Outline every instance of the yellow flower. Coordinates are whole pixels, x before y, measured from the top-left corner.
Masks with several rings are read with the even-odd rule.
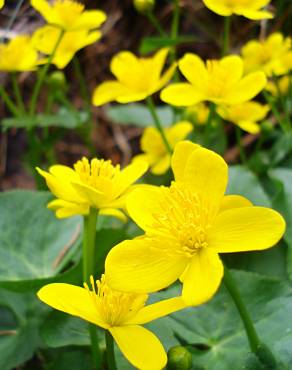
[[[11,72],[16,71],[30,71],[35,69],[38,65],[38,54],[32,44],[30,36],[26,35],[20,35],[12,39],[6,44],[0,44],[0,71],[7,71]]]
[[[71,60],[76,52],[84,47],[93,43],[98,40],[101,36],[101,31],[78,30],[80,31],[69,31],[65,33],[59,45],[52,61],[59,69],[64,69]],[[38,29],[34,34],[32,38],[34,44],[37,50],[45,54],[50,55],[54,49],[60,34],[60,31],[56,28],[52,26],[45,26]]]
[[[187,117],[194,119],[195,123],[199,125],[205,125],[207,122],[209,114],[210,111],[208,106],[206,104],[202,103],[198,103],[198,104],[191,106],[186,109],[186,113]]]
[[[120,103],[127,103],[142,100],[161,89],[171,78],[175,69],[175,65],[172,65],[163,75],[162,72],[169,49],[165,48],[158,51],[153,57],[143,58],[137,58],[135,55],[128,51],[123,51],[117,54],[112,60],[110,66],[111,71],[117,80],[115,81],[107,81],[96,87],[93,96],[93,104],[99,106],[112,101],[116,101]]]
[[[249,19],[256,20],[266,19],[273,18],[273,14],[265,10],[260,10],[265,6],[269,4],[271,0],[203,0],[203,1],[207,8],[218,14],[222,16],[230,16],[233,14],[241,15]]]
[[[270,109],[268,105],[262,105],[259,103],[253,101],[249,101],[238,105],[230,106],[219,106],[217,109],[217,113],[224,119],[233,123],[238,126],[242,129],[252,134],[256,134],[260,131],[260,127],[257,121],[263,120],[266,116]]]
[[[52,25],[68,31],[77,30],[87,30],[97,28],[106,20],[106,16],[104,12],[97,10],[92,10],[84,11],[84,5],[76,1],[72,0],[54,0],[51,2],[44,0],[31,0],[31,4],[44,18],[48,23]]]
[[[4,0],[0,0],[0,10],[4,5]]]
[[[187,307],[180,297],[169,299],[145,306],[148,296],[147,294],[122,293],[111,289],[107,282],[106,277],[103,275],[100,281],[94,281],[91,275],[92,292],[85,283],[83,288],[68,284],[58,283],[50,284],[43,287],[37,294],[40,300],[56,309],[81,318],[110,332],[120,349],[131,364],[140,369],[160,370],[166,365],[167,359],[163,346],[155,335],[147,329],[143,328],[141,325]]]
[[[89,207],[100,209],[100,212],[113,215],[124,220],[124,214],[116,208],[123,208],[125,203],[126,196],[129,191],[132,184],[141,176],[146,172],[148,167],[145,161],[137,161],[121,170],[119,165],[113,166],[110,160],[97,159],[93,158],[90,163],[87,158],[84,157],[74,164],[74,169],[63,165],[55,165],[50,167],[49,172],[44,171],[39,168],[36,169],[45,179],[48,187],[57,199],[52,201],[48,204],[48,208],[55,210],[57,218],[63,218],[78,214],[85,215],[89,214]]]
[[[161,93],[161,99],[167,103],[178,106],[191,106],[203,101],[210,101],[216,104],[226,104],[230,105],[237,104],[250,100],[260,92],[264,87],[266,83],[266,78],[263,72],[258,72],[252,73],[243,77],[243,60],[238,56],[228,56],[220,60],[208,60],[205,65],[198,55],[187,53],[179,62],[179,69],[186,78],[188,82],[184,83],[175,83],[165,88]]]
[[[286,95],[288,93],[290,86],[291,84],[292,86],[291,77],[289,76],[283,76],[277,81],[278,87],[274,81],[269,81],[266,87],[266,90],[270,92],[273,96],[278,96],[280,91],[281,96],[282,95]]]
[[[291,46],[291,38],[287,37],[285,39],[281,33],[272,33],[267,39],[262,41],[252,40],[247,43],[242,49],[241,52],[244,62],[244,67],[247,72],[262,71],[268,76],[286,74],[291,68],[292,51]]]
[[[141,149],[145,154],[138,155],[133,159],[137,159],[146,161],[149,165],[152,173],[158,175],[165,173],[169,169],[171,160],[171,156],[166,149],[165,145],[158,130],[153,127],[147,127],[144,131],[141,140]],[[187,135],[191,132],[193,128],[191,123],[186,121],[178,122],[171,127],[164,129],[165,136],[172,149],[180,141],[186,138]]]
[[[272,209],[254,206],[244,197],[237,195],[224,195],[228,178],[228,168],[223,158],[214,152],[187,141],[177,143],[172,159],[172,164],[175,180],[170,187],[154,187],[146,189],[136,189],[128,197],[127,208],[131,217],[145,232],[144,236],[131,240],[127,240],[114,247],[108,254],[105,265],[110,285],[115,289],[140,293],[151,292],[167,287],[179,278],[183,285],[182,295],[187,304],[194,305],[204,303],[214,295],[220,284],[223,274],[223,265],[218,254],[266,249],[276,244],[285,232],[285,222],[281,215]]]

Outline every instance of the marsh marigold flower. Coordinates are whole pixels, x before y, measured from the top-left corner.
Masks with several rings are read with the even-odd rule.
[[[179,68],[182,73],[188,82],[178,83],[172,84],[161,91],[161,99],[165,102],[177,106],[191,106],[203,101],[209,101],[218,104],[226,104],[230,105],[242,103],[251,99],[259,93],[264,87],[266,83],[266,78],[263,72],[256,72],[243,76],[243,60],[238,56],[227,56],[220,60],[209,60],[205,63],[196,54],[187,53],[179,62]]]
[[[122,219],[124,218],[123,213],[116,208],[123,208],[126,195],[133,183],[147,171],[148,165],[143,161],[136,161],[125,168],[121,170],[119,165],[113,165],[110,160],[97,159],[95,158],[90,161],[84,157],[74,164],[74,169],[63,165],[54,165],[49,168],[49,172],[44,171],[39,168],[36,169],[45,179],[48,187],[57,199],[52,201],[48,204],[48,208],[55,210],[57,218],[63,218],[78,214],[87,215],[90,207],[99,209],[101,213],[111,214]]]
[[[49,24],[60,28],[67,31],[78,30],[86,30],[98,28],[106,19],[105,13],[99,10],[87,10],[86,12],[84,5],[79,2],[72,0],[54,0],[50,2],[46,0],[31,0],[31,4],[43,17]]]
[[[163,73],[162,72],[168,52],[167,47],[158,51],[153,57],[143,58],[137,58],[135,55],[128,51],[123,51],[114,56],[111,62],[110,67],[111,71],[117,80],[115,81],[107,81],[96,87],[93,96],[93,104],[99,106],[112,101],[116,101],[119,103],[126,103],[143,100],[159,90],[170,80],[174,72],[175,68],[174,64]]]
[[[38,54],[32,43],[30,36],[26,35],[20,35],[12,39],[7,43],[0,44],[0,71],[7,71],[11,72],[18,71],[29,71],[33,70],[37,68],[39,62],[38,58]]]
[[[218,253],[240,252],[266,249],[276,244],[285,232],[285,222],[281,215],[272,209],[255,206],[247,199],[238,195],[224,195],[228,178],[228,168],[223,158],[214,152],[187,141],[177,143],[172,159],[172,164],[175,180],[170,187],[156,187],[134,190],[129,196],[127,203],[127,210],[134,221],[145,231],[145,235],[132,240],[127,240],[114,247],[108,254],[105,266],[110,285],[116,289],[139,293],[152,292],[166,287],[178,279],[183,283],[182,295],[187,304],[194,305],[204,303],[215,294],[223,276],[223,266]]]
[[[284,38],[282,34],[277,32],[272,34],[266,39],[262,41],[254,40],[249,41],[241,50],[242,58],[243,58],[245,71],[249,72],[258,71],[263,71],[268,76],[286,74],[292,67],[292,59],[291,38],[289,37]]]
[[[56,65],[60,69],[64,69],[72,59],[77,51],[97,41],[101,36],[101,31],[78,30],[80,31],[69,31],[65,33],[57,49],[53,58],[52,63]],[[52,53],[58,40],[60,33],[58,29],[52,26],[45,26],[38,29],[34,34],[32,39],[36,49],[44,54],[49,55]]]
[[[107,278],[103,275],[100,281],[95,282],[91,276],[92,291],[85,283],[85,288],[67,284],[59,283],[50,284],[43,287],[38,293],[39,299],[54,308],[64,312],[81,318],[110,332],[120,349],[131,364],[140,369],[160,370],[166,365],[167,359],[165,351],[162,345],[156,336],[147,329],[143,328],[141,325],[174,312],[182,309],[186,306],[182,299],[179,297],[169,299],[145,306],[148,296],[147,294],[124,293],[111,289],[107,282]]]
[[[217,113],[224,119],[233,123],[238,126],[243,130],[248,132],[252,134],[257,134],[260,130],[260,126],[257,122],[263,120],[266,116],[270,109],[268,105],[263,105],[257,102],[250,101],[238,105],[230,106],[221,106],[217,107]]]
[[[283,76],[276,82],[272,80],[268,82],[267,87],[266,85],[266,90],[270,92],[272,95],[276,97],[280,95],[285,95],[289,92],[289,88],[291,88],[292,87],[291,78],[290,76]]]
[[[171,156],[167,150],[159,132],[156,128],[152,127],[147,127],[144,131],[141,140],[141,148],[144,154],[137,155],[134,159],[144,160],[149,164],[151,172],[154,174],[159,175],[165,173],[169,169],[171,160]],[[164,128],[164,132],[167,140],[172,150],[176,144],[186,138],[187,135],[191,132],[193,128],[191,123],[186,121],[181,121],[168,128]]]
[[[273,18],[273,14],[263,9],[263,7],[269,4],[271,0],[203,0],[203,2],[206,6],[208,8],[214,12],[222,16],[230,16],[233,14],[243,16],[249,19],[256,20],[266,19]]]
[[[192,121],[193,121],[198,125],[205,125],[207,122],[210,111],[209,107],[204,103],[199,103],[188,107],[185,112],[185,116]]]

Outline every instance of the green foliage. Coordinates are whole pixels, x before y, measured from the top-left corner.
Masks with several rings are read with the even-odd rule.
[[[180,36],[175,38],[165,37],[146,37],[142,39],[139,51],[142,55],[144,55],[157,50],[164,47],[171,47],[176,46],[180,44],[183,44],[190,43],[198,41],[198,38],[193,36]]]

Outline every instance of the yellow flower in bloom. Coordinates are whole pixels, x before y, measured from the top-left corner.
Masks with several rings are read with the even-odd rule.
[[[65,33],[55,53],[52,63],[56,65],[60,69],[66,67],[73,57],[76,52],[84,47],[93,43],[98,40],[101,36],[101,32],[97,31],[82,30],[78,31],[69,31]],[[32,39],[36,49],[45,54],[50,55],[54,49],[60,34],[60,31],[56,28],[52,26],[45,26],[38,29],[34,34]]]
[[[0,10],[4,5],[4,0],[0,0]]]
[[[262,41],[252,40],[247,43],[242,49],[241,52],[244,62],[244,67],[247,72],[258,71],[263,71],[267,76],[276,75],[286,74],[292,66],[291,63],[292,55],[291,42],[291,38],[287,37],[285,39],[281,33],[272,33],[267,39]]]
[[[266,87],[266,90],[270,92],[273,96],[279,96],[279,92],[282,95],[286,95],[288,92],[291,85],[292,85],[291,78],[290,76],[283,76],[278,80],[277,85],[275,81],[269,81]]]
[[[167,150],[159,132],[156,128],[152,127],[147,127],[144,131],[141,140],[141,149],[145,154],[136,155],[135,159],[143,160],[147,162],[149,165],[152,173],[158,175],[165,173],[169,169],[171,160],[171,156]],[[164,129],[165,136],[171,148],[174,148],[175,144],[184,139],[191,132],[193,128],[191,123],[186,121],[177,122],[177,123],[171,127]]]
[[[265,10],[262,10],[263,7],[269,4],[271,0],[203,0],[203,2],[206,6],[208,8],[214,12],[222,16],[230,16],[233,14],[241,15],[249,19],[256,20],[266,19],[273,18],[273,14]]]
[[[187,53],[179,62],[179,69],[188,81],[184,83],[175,83],[165,88],[161,93],[161,99],[167,103],[178,106],[191,106],[203,101],[210,101],[216,104],[226,104],[230,105],[237,104],[250,100],[260,92],[264,87],[266,83],[266,78],[263,72],[255,72],[243,77],[243,60],[238,56],[228,56],[220,60],[208,60],[205,65],[201,58],[194,54]]]
[[[243,130],[248,132],[252,134],[257,134],[260,130],[260,125],[256,122],[263,120],[266,116],[270,109],[268,105],[263,105],[257,102],[249,101],[239,105],[229,106],[219,106],[217,109],[217,113],[224,119],[233,123],[238,126]]]
[[[228,177],[228,168],[223,158],[214,152],[187,141],[177,143],[172,159],[172,164],[175,180],[170,187],[154,187],[146,189],[136,189],[128,196],[127,209],[131,217],[145,232],[144,236],[131,240],[127,240],[114,247],[108,254],[105,265],[110,285],[116,289],[141,293],[156,291],[166,287],[178,279],[183,283],[182,295],[188,305],[196,305],[205,302],[213,296],[220,284],[223,274],[223,265],[218,254],[266,249],[276,244],[285,232],[285,222],[281,215],[272,209],[254,206],[246,198],[236,195],[224,195]]]
[[[111,289],[107,282],[107,278],[103,275],[100,281],[95,283],[91,275],[92,292],[85,283],[83,288],[69,284],[55,283],[44,286],[37,294],[40,300],[56,309],[81,318],[110,332],[120,349],[131,364],[140,369],[160,370],[166,365],[167,359],[163,346],[155,335],[147,329],[143,328],[141,325],[187,307],[180,297],[169,299],[145,306],[148,296],[147,294],[124,293]]]
[[[195,123],[201,125],[205,125],[207,122],[209,114],[210,111],[208,106],[204,103],[198,103],[197,105],[191,106],[186,109],[186,113],[187,117],[190,117],[194,119]]]
[[[148,167],[145,161],[136,161],[125,168],[121,170],[119,165],[112,165],[110,160],[97,159],[95,158],[90,161],[84,157],[74,164],[74,169],[63,165],[54,165],[49,168],[49,172],[44,171],[39,168],[36,169],[45,179],[48,187],[57,199],[52,201],[48,204],[48,208],[55,210],[57,218],[63,218],[78,214],[87,215],[90,207],[99,209],[103,213],[110,214],[123,219],[124,217],[123,213],[115,208],[124,208],[125,200],[128,191],[133,183],[146,172]]]
[[[115,81],[107,81],[96,87],[93,96],[93,104],[99,106],[112,101],[116,101],[120,103],[127,103],[142,100],[151,95],[159,90],[169,81],[173,74],[175,69],[174,63],[166,72],[162,74],[163,67],[169,50],[165,48],[158,51],[153,57],[143,58],[137,58],[135,55],[128,51],[123,51],[117,54],[112,60],[110,66],[111,71],[117,80]]]
[[[106,16],[104,12],[97,10],[92,10],[84,11],[84,5],[76,1],[72,0],[54,0],[50,2],[46,0],[31,0],[31,4],[44,18],[48,23],[55,26],[67,31],[72,30],[87,30],[97,28],[106,20]]]
[[[35,69],[38,65],[38,54],[32,44],[31,39],[28,35],[20,35],[12,39],[6,44],[0,44],[0,71],[7,71],[11,72],[16,71],[30,71]]]

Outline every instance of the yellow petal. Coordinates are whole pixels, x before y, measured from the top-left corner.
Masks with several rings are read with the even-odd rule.
[[[208,301],[216,292],[220,285],[224,272],[223,265],[217,253],[208,247],[200,250],[192,259],[183,276],[183,287],[182,296],[188,305],[199,305]]]
[[[181,297],[176,297],[160,301],[156,303],[147,305],[138,311],[136,315],[127,322],[127,324],[144,324],[150,322],[154,320],[168,315],[175,312],[183,309],[187,307],[186,302]]]
[[[107,194],[103,194],[105,193],[99,191],[94,188],[87,185],[81,182],[72,182],[71,184],[72,186],[81,197],[87,201],[89,205],[96,208],[100,208],[106,204],[107,198]]]
[[[180,141],[181,141],[186,138],[187,135],[193,130],[193,126],[190,122],[186,121],[181,121],[176,123],[168,129],[167,136],[167,138],[172,148]]]
[[[120,82],[124,85],[128,85],[126,84],[129,83],[129,79],[131,78],[131,74],[135,75],[139,69],[139,62],[136,56],[132,53],[128,51],[121,51],[112,58],[110,65],[110,69],[113,74],[117,79]]]
[[[160,79],[159,79],[156,87],[155,88],[154,92],[158,91],[169,82],[172,77],[174,73],[176,68],[176,64],[174,62],[162,75]]]
[[[127,222],[128,219],[126,215],[121,211],[117,209],[113,208],[104,208],[99,211],[99,214],[102,215],[111,216],[117,218],[123,222]]]
[[[116,100],[118,103],[125,104],[132,102],[134,102],[144,100],[144,99],[152,94],[152,92],[146,91],[133,91],[126,92],[117,97]]]
[[[4,0],[0,0],[0,10],[4,5]]]
[[[267,82],[264,72],[254,72],[244,77],[240,82],[235,85],[233,89],[226,97],[226,103],[231,104],[238,104],[250,100],[256,96],[259,92],[263,90]]]
[[[222,157],[214,152],[204,148],[200,147],[191,154],[188,160],[185,168],[184,185],[189,187],[199,198],[202,202],[203,206],[207,208],[208,213],[210,217],[214,217],[219,208],[226,189],[228,177],[228,168],[226,163]]]
[[[200,102],[205,98],[199,93],[195,87],[190,84],[186,83],[175,83],[163,89],[160,95],[161,100],[169,104],[177,106],[190,106]]]
[[[109,326],[103,322],[102,318],[96,308],[93,300],[89,292],[84,288],[68,284],[58,283],[52,283],[54,284],[49,284],[43,287],[38,291],[37,295],[40,300],[50,306],[58,310],[69,314],[75,316],[79,317],[96,325],[105,328]]]
[[[222,16],[230,16],[232,13],[232,8],[231,10],[230,6],[226,5],[221,2],[217,0],[203,0],[203,2],[206,6],[208,8],[214,12]]]
[[[244,10],[243,12],[242,10],[242,15],[249,19],[254,20],[270,19],[274,18],[274,15],[270,12],[262,10],[263,11],[249,10]]]
[[[161,246],[159,242],[155,242],[144,238],[137,238],[132,240],[127,240],[114,247],[109,253],[106,259],[105,268],[109,285],[115,289],[128,292],[143,293],[154,292],[170,285],[181,275],[186,266],[186,259],[183,255],[174,257],[167,254],[164,249],[160,250]]]
[[[223,212],[230,209],[237,208],[248,207],[252,206],[252,203],[246,198],[242,196],[238,195],[227,195],[223,197],[220,208],[220,212]]]
[[[215,223],[209,232],[208,239],[209,246],[221,253],[238,252],[244,251],[261,250],[269,248],[276,244],[281,238],[285,231],[285,222],[282,216],[277,212],[271,209],[262,207],[246,207],[233,209],[220,213],[216,219]]]
[[[168,48],[162,48],[156,52],[152,59],[153,63],[153,70],[154,78],[158,80],[159,80],[161,74],[167,57],[169,50]],[[165,81],[166,84],[169,81]],[[170,77],[169,80],[171,77],[170,75]]]
[[[184,55],[184,56],[179,62],[179,68],[182,73],[189,82],[197,89],[201,90],[202,86],[206,85],[208,78],[208,74],[204,63],[200,57],[194,54],[188,53]]]
[[[251,121],[245,120],[241,120],[243,121],[238,121],[236,124],[243,130],[249,133],[254,135],[260,132],[260,127],[258,123]]]
[[[123,169],[120,173],[115,176],[114,181],[113,197],[115,198],[119,196],[124,192],[137,180],[147,171],[148,167],[148,163],[142,160],[135,160],[137,161],[133,162]]]
[[[48,16],[50,16],[52,8],[51,7],[48,2],[49,1],[43,0],[31,0],[31,6],[37,10],[46,20]]]
[[[77,215],[87,215],[89,212],[89,206],[88,204],[76,203],[69,202],[61,199],[56,199],[48,203],[47,208],[48,208],[55,211],[56,213],[56,217],[59,218],[65,218]]]
[[[170,167],[170,164],[171,158],[169,154],[166,154],[155,162],[151,167],[151,172],[156,175],[160,175],[165,173]]]
[[[74,29],[92,29],[100,27],[102,23],[104,23],[106,19],[106,15],[103,11],[97,10],[88,10],[83,12],[75,23],[74,25]]]
[[[171,161],[171,165],[174,175],[175,180],[178,181],[183,181],[185,170],[186,165],[190,157],[194,150],[198,149],[200,146],[191,142],[192,141],[182,141],[175,146],[174,152]]]
[[[156,336],[148,330],[139,325],[128,325],[130,326],[111,327],[109,330],[121,351],[131,364],[137,368],[143,370],[160,370],[166,366],[167,358],[164,348]]]
[[[228,75],[228,83],[232,84],[235,83],[240,80],[243,74],[243,62],[242,58],[236,55],[232,55],[224,57],[220,61],[220,66],[224,69],[229,72]]]
[[[130,90],[119,82],[115,81],[108,81],[101,84],[95,88],[93,95],[92,101],[93,105],[98,106],[102,105],[115,100],[119,97],[123,95],[128,95],[132,92]]]

